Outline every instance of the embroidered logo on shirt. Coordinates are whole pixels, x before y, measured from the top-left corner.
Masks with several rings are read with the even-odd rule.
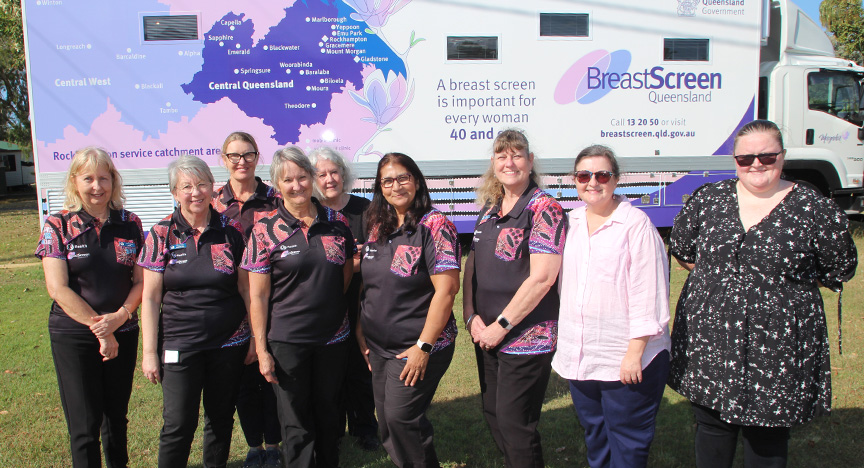
[[[322,236],[321,238],[327,261],[339,265],[345,265],[345,239],[341,236]]]
[[[498,236],[495,252],[496,257],[504,261],[512,261],[522,257],[522,253],[520,247],[524,239],[524,229],[516,228],[503,228]]]
[[[402,277],[410,277],[417,273],[417,267],[422,251],[421,247],[405,245],[400,245],[397,248],[391,263],[391,271],[395,274]]]
[[[226,243],[221,244],[215,244],[211,245],[211,257],[213,264],[214,270],[229,275],[234,273],[234,261],[233,254],[230,249],[230,244]]]
[[[126,239],[116,238],[114,241],[115,254],[117,263],[127,266],[133,267],[136,256],[136,244],[133,242]]]

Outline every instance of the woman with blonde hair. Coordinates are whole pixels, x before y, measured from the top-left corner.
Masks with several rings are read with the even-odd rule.
[[[567,224],[561,205],[553,198],[538,187],[539,177],[534,169],[534,156],[523,133],[517,130],[504,130],[494,141],[491,162],[478,193],[478,205],[482,206],[475,228],[471,251],[466,261],[464,280],[463,318],[475,344],[484,415],[497,445],[504,455],[506,467],[544,467],[540,436],[537,430],[543,399],[551,370],[552,355],[556,345],[559,298],[556,285],[562,257]]]
[[[138,321],[136,313],[142,295],[142,269],[134,264],[143,243],[141,222],[136,215],[123,209],[122,180],[106,150],[94,147],[87,147],[75,152],[66,177],[64,209],[47,217],[35,255],[42,260],[47,290],[53,301],[49,318],[49,332],[60,394],[70,438],[73,467],[101,467],[100,433],[107,467],[124,467],[128,464],[127,441],[127,412],[138,348]]]

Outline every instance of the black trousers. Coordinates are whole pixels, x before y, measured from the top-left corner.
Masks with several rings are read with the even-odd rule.
[[[248,345],[197,351],[180,351],[178,363],[162,363],[163,418],[164,422],[160,436],[158,463],[159,468],[177,468],[186,467],[198,422],[199,408],[203,399],[205,422],[203,434],[203,466],[207,468],[226,467],[234,423],[233,414]]]
[[[278,445],[281,441],[281,431],[278,416],[275,393],[271,384],[266,381],[260,372],[259,365],[257,361],[244,367],[236,405],[237,413],[247,444],[251,447],[258,447],[265,443],[269,445]]]
[[[347,347],[344,342],[330,345],[306,345],[269,341],[269,345],[276,364],[276,377],[279,383],[274,385],[282,433],[282,446],[283,462],[286,467],[297,468],[337,468],[339,463],[338,448],[339,437],[344,431],[344,427],[339,427],[338,400],[344,374]]]
[[[72,462],[74,467],[101,467],[100,434],[107,468],[126,467],[128,463],[127,440],[127,412],[138,349],[138,330],[114,333],[119,345],[117,358],[104,362],[99,352],[98,338],[91,334],[74,334],[50,333],[50,340],[61,400],[69,432]]]
[[[378,422],[375,416],[375,409],[372,385],[372,375],[360,350],[357,341],[356,336],[352,331],[347,340],[348,349],[347,353],[345,377],[341,392],[340,403],[340,427],[344,427],[346,415],[349,434],[356,437],[377,436],[378,432]]]
[[[784,427],[743,426],[726,422],[721,419],[719,412],[707,407],[693,403],[692,408],[697,423],[695,445],[697,468],[727,468],[732,466],[736,449],[739,430],[742,434],[744,449],[744,468],[776,468],[785,467],[787,463],[790,428]]]
[[[453,357],[455,345],[451,345],[430,355],[423,381],[419,380],[413,387],[404,385],[399,377],[406,363],[405,360],[381,357],[374,352],[370,353],[375,403],[380,424],[382,443],[394,464],[401,468],[439,468],[439,464],[433,441],[434,430],[426,414],[441,379],[449,367]]]
[[[537,430],[543,402],[551,371],[552,353],[533,355],[515,355],[481,350],[479,346],[475,345],[480,383],[483,412],[497,446],[504,455],[506,468],[544,467],[540,434]]]

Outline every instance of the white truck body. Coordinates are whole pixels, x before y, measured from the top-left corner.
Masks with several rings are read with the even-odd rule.
[[[525,129],[550,191],[571,207],[579,201],[567,175],[580,148],[594,143],[609,145],[618,154],[625,172],[620,189],[651,215],[657,226],[668,226],[690,192],[701,183],[734,175],[731,140],[741,125],[759,116],[780,123],[789,151],[790,170],[839,200],[848,211],[860,212],[864,163],[861,127],[861,67],[833,57],[830,41],[820,28],[787,0],[577,0],[572,2],[496,0],[308,0],[304,1],[148,0],[71,2],[60,0],[24,0],[32,127],[43,216],[62,205],[62,185],[69,158],[79,148],[91,144],[107,148],[124,177],[129,208],[150,224],[171,212],[165,165],[183,151],[200,156],[212,166],[218,181],[228,178],[219,161],[220,143],[229,132],[242,129],[256,136],[263,156],[258,172],[266,181],[268,164],[275,149],[294,144],[308,150],[321,145],[333,146],[353,161],[361,178],[354,190],[369,192],[377,159],[390,150],[405,153],[417,160],[429,180],[435,202],[456,221],[461,232],[470,232],[477,211],[472,193],[491,156],[491,140],[506,127]],[[817,108],[807,90],[818,90]]]

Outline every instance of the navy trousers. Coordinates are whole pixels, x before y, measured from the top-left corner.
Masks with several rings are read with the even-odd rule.
[[[617,468],[646,467],[650,446],[654,437],[656,417],[669,371],[670,363],[669,352],[664,350],[642,371],[643,381],[637,384],[623,384],[619,381],[612,382],[591,380],[581,381],[570,380],[571,396],[580,422],[584,429],[589,465],[593,468]]]

